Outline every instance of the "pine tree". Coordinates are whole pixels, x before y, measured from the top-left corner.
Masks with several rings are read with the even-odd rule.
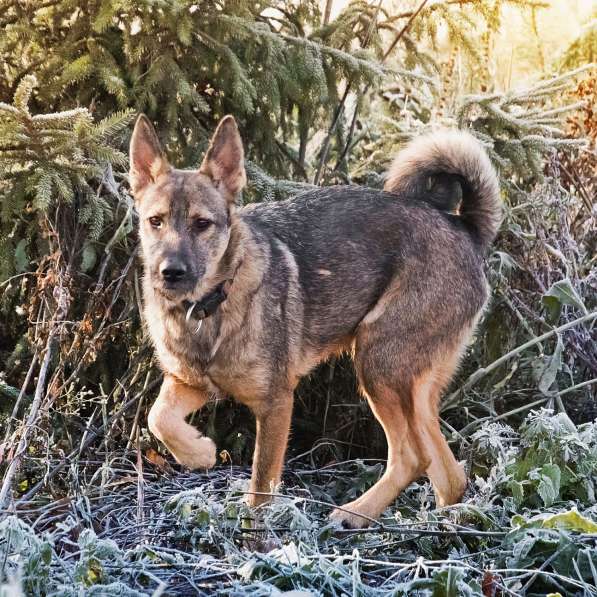
[[[585,64],[593,64],[597,63],[597,9],[596,9],[590,22],[585,25],[580,35],[569,46],[563,53],[561,57],[559,57],[558,64],[560,72],[564,72],[568,70],[573,69]]]
[[[536,0],[495,0],[488,2],[440,0],[436,2],[406,0],[398,3],[393,12],[379,10],[376,26],[380,33],[375,38],[375,47],[386,44],[385,52],[378,53],[386,71],[382,85],[370,93],[369,101],[363,101],[362,93],[371,88],[355,85],[346,104],[351,104],[337,124],[334,148],[330,152],[329,167],[325,170],[323,180],[345,182],[353,179],[379,185],[382,181],[371,172],[384,168],[404,140],[430,126],[471,126],[462,117],[471,102],[479,101],[479,111],[484,112],[486,104],[504,102],[516,111],[524,110],[524,91],[507,97],[493,89],[495,79],[492,61],[492,39],[502,24],[503,8],[510,4],[523,11],[536,11],[546,5]],[[550,143],[526,138],[525,145],[536,150],[529,153],[534,167]],[[563,88],[540,85],[544,99],[558,93]],[[479,135],[487,144],[491,131],[483,131],[483,124],[480,120],[476,125]],[[533,109],[538,109],[539,91],[529,89]],[[352,168],[347,167],[346,156],[352,152]],[[449,56],[444,63],[437,60],[438,55]],[[467,94],[471,96],[464,106],[462,97]],[[534,123],[541,120],[537,112],[532,118]],[[501,163],[499,151],[494,154],[497,163]],[[506,143],[505,153],[512,148]],[[546,127],[537,136],[548,132]],[[556,134],[555,127],[548,135]]]
[[[351,8],[348,17],[319,30],[320,15],[317,1],[290,3],[271,1],[226,0],[220,3],[190,0],[115,0],[86,2],[84,8],[75,0],[20,4],[11,0],[0,0],[0,27],[5,32],[0,39],[0,56],[5,67],[0,87],[0,101],[8,102],[22,78],[33,71],[39,82],[34,109],[51,113],[86,105],[98,118],[129,107],[149,115],[155,122],[174,160],[187,166],[197,159],[215,122],[226,113],[235,114],[249,143],[250,155],[276,173],[287,172],[289,156],[299,174],[303,166],[300,148],[296,157],[287,143],[297,132],[302,142],[336,102],[342,80],[371,83],[379,78],[382,72],[370,55],[358,48],[364,33],[350,29],[364,18]]]
[[[46,248],[43,238],[41,220],[60,204],[76,210],[80,224],[84,225],[87,246],[98,240],[113,217],[113,207],[89,185],[100,180],[108,165],[124,168],[127,162],[126,156],[113,146],[131,121],[132,112],[128,110],[116,112],[97,123],[85,107],[56,113],[33,115],[29,108],[38,84],[34,75],[27,75],[19,82],[12,105],[0,102],[0,280],[29,268],[30,261],[42,257]]]

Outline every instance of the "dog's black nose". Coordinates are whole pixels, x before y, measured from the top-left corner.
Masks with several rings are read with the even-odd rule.
[[[180,282],[185,276],[187,272],[187,269],[183,262],[177,260],[167,259],[160,266],[160,273],[166,282],[171,283]]]

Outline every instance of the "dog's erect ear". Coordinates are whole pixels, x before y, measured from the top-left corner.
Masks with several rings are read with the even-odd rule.
[[[140,193],[147,185],[156,181],[159,176],[166,173],[170,170],[170,166],[162,151],[157,135],[151,121],[142,113],[137,119],[130,144],[130,184],[133,195]]]
[[[221,120],[211,140],[209,147],[199,171],[208,176],[217,184],[222,185],[229,195],[229,199],[233,200],[235,195],[242,190],[246,183],[246,177],[244,165],[244,150],[236,122],[232,116],[228,115]]]

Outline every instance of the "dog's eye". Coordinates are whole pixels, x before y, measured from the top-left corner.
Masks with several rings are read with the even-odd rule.
[[[210,226],[212,222],[209,220],[202,218],[196,218],[193,222],[193,227],[196,231],[200,232],[205,230]]]
[[[152,227],[153,228],[157,229],[161,228],[162,224],[162,218],[158,216],[154,216],[149,218],[149,222]]]

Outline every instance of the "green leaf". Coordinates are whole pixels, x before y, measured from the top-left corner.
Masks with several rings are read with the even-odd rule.
[[[542,524],[543,528],[548,528],[570,530],[585,533],[597,533],[597,523],[582,515],[575,509],[572,510],[555,514],[543,519]]]
[[[531,528],[539,528],[565,530],[592,534],[597,533],[597,523],[580,513],[574,508],[570,510],[553,514],[542,514],[526,520],[523,516],[517,514],[512,517],[511,524],[514,529]]]
[[[563,305],[570,305],[580,310],[583,314],[587,314],[588,312],[582,300],[572,285],[568,277],[553,284],[547,292],[542,296],[542,301],[547,310],[551,321],[556,321],[559,317]]]
[[[556,501],[559,496],[560,489],[561,473],[560,468],[554,464],[546,464],[539,470],[540,480],[537,490],[545,506],[549,507]]]
[[[562,305],[561,301],[556,297],[544,295],[542,298],[542,302],[547,312],[547,318],[550,322],[555,323],[559,318],[561,313]]]
[[[526,526],[528,522],[522,515],[518,514],[517,514],[512,517],[511,522],[511,526],[515,529],[522,528]]]
[[[194,522],[197,526],[201,528],[205,528],[209,526],[211,518],[209,511],[205,510],[199,510],[195,515]]]

